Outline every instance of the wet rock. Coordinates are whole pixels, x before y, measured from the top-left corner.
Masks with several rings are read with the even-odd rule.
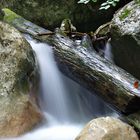
[[[118,119],[109,117],[100,117],[102,118],[98,118],[91,121],[87,124],[76,139],[77,140],[123,140],[121,139],[130,140],[139,140],[137,135],[135,131],[134,131],[132,127],[127,124],[124,123]]]
[[[136,77],[140,79],[140,62],[139,64],[140,56],[140,15],[139,17],[140,9],[139,2],[133,1],[132,1],[116,13],[112,21],[111,28],[111,36],[112,40],[111,41],[113,54],[114,56],[114,60],[116,64],[126,70],[130,73],[134,75]]]
[[[59,0],[59,2],[56,0],[17,0],[19,1],[15,0],[8,1],[10,0],[5,0],[3,7],[7,7],[11,9],[13,11],[27,19],[41,26],[48,28],[55,28],[60,26],[62,20],[67,18],[71,19],[73,24],[77,27],[77,30],[84,31],[90,30],[94,30],[99,26],[108,21],[111,20],[115,11],[118,7],[109,9],[110,10],[99,10],[99,8],[103,0],[98,0],[98,3],[94,3],[92,2],[86,5],[84,4],[78,4],[76,0],[68,0],[70,1],[63,0]],[[121,3],[125,4],[124,3],[131,0],[126,0]]]
[[[61,24],[60,29],[62,31],[66,31],[71,32],[76,31],[76,27],[72,24],[70,19],[64,19]]]
[[[41,120],[42,116],[40,112],[39,108],[37,104],[38,78],[37,67],[34,54],[33,51],[30,46],[27,42],[16,29],[5,23],[1,22],[0,23],[0,76],[0,130],[0,136],[16,136],[22,134],[27,131],[33,128],[34,124],[35,125]]]
[[[0,9],[0,20],[3,20],[4,16],[4,12]]]
[[[125,116],[125,119],[137,129],[139,134],[139,139],[140,137],[140,111],[136,112],[127,116]]]

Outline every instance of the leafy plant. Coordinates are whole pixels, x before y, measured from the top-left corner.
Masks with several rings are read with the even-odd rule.
[[[97,2],[97,0],[79,0],[78,3],[82,3],[86,4],[90,2],[90,1],[95,2]]]
[[[101,11],[102,9],[106,10],[112,6],[115,7],[120,0],[107,0],[107,1],[101,4],[100,9]],[[86,4],[90,2],[91,1],[95,3],[99,1],[97,0],[79,0],[78,3],[82,3]]]

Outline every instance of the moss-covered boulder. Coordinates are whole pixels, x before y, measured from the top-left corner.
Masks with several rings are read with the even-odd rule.
[[[140,62],[139,64],[140,56],[140,15],[139,17],[140,11],[140,2],[132,1],[116,13],[112,21],[111,28],[111,35],[112,39],[111,41],[113,54],[114,56],[114,60],[116,64],[126,70],[130,73],[134,75],[136,77],[140,79]]]
[[[136,133],[131,126],[123,122],[118,119],[110,117],[102,117],[100,118],[94,119],[87,124],[76,139],[77,140],[124,140],[139,140],[139,139]]]
[[[0,136],[16,136],[21,134],[33,128],[33,126],[39,122],[41,120],[42,116],[38,107],[37,103],[38,79],[37,67],[36,63],[35,58],[33,51],[30,46],[27,42],[17,30],[6,23],[0,22],[0,76],[0,130]]]
[[[140,139],[140,111],[139,111],[137,112],[136,112],[127,116],[124,116],[127,121],[138,130],[139,137]]]
[[[59,27],[60,25],[62,20],[67,18],[71,19],[72,23],[76,26],[78,30],[85,31],[90,30],[94,30],[99,26],[103,24],[112,19],[112,17],[116,8],[112,8],[108,10],[99,10],[99,8],[102,2],[107,0],[100,0],[96,3],[92,2],[86,5],[84,4],[77,4],[78,0],[68,0],[70,1],[64,0],[16,0],[2,0],[3,2],[2,7],[5,8],[5,7],[9,8],[13,11],[22,16],[26,19],[31,21],[41,26],[46,27],[52,27],[50,28]],[[123,4],[131,0],[126,0],[119,3]]]

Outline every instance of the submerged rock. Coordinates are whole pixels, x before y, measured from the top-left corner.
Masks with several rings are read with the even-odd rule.
[[[137,135],[135,131],[134,131],[132,127],[127,124],[124,123],[118,119],[109,117],[102,117],[93,120],[89,122],[81,132],[79,135],[76,139],[77,140],[139,140]]]
[[[111,41],[113,54],[114,56],[114,60],[116,64],[126,70],[132,74],[136,77],[140,79],[140,62],[139,64],[140,56],[140,15],[139,17],[140,11],[140,2],[132,1],[116,13],[112,21],[111,28],[111,36],[112,40]]]
[[[41,120],[42,116],[39,109],[37,104],[37,100],[38,82],[38,76],[36,63],[33,51],[30,46],[27,42],[16,29],[5,23],[1,22],[0,23],[0,76],[0,130],[0,136],[16,136],[21,134],[29,130],[36,124]]]

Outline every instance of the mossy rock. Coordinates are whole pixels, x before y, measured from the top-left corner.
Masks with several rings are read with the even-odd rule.
[[[114,60],[116,64],[126,70],[130,73],[136,77],[140,79],[140,62],[139,64],[140,56],[140,20],[139,15],[140,11],[140,7],[138,3],[134,1],[131,2],[121,9],[115,14],[111,24],[111,38],[112,49],[114,57]]]
[[[7,8],[1,10],[5,13],[4,14],[3,20],[9,23],[21,17],[21,16],[18,15],[9,9]]]
[[[99,117],[101,118],[97,118],[90,121],[83,129],[75,140],[94,140],[92,139],[101,140],[120,140],[124,139],[129,140],[139,140],[139,139],[136,133],[133,128],[129,125],[125,123],[118,119],[111,117]]]
[[[137,112],[133,114],[131,114],[126,117],[125,117],[131,125],[133,125],[138,131],[140,136],[140,111]]]
[[[38,75],[34,52],[28,43],[16,29],[8,24],[0,21],[0,76],[0,123],[0,136],[17,136],[26,132],[33,128],[34,124],[35,125],[41,120],[42,116],[39,108],[36,101],[37,97],[38,85],[39,80]]]

